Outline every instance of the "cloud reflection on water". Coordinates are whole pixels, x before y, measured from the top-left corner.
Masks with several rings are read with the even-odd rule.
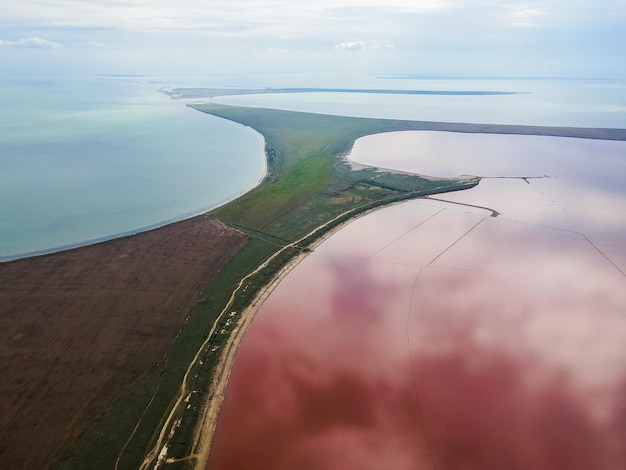
[[[364,256],[377,251],[375,262],[358,256],[350,259],[331,256],[349,248],[350,239],[331,237],[312,255],[286,277],[259,312],[239,351],[215,440],[210,468],[340,468],[390,468],[563,469],[617,468],[624,451],[623,414],[626,398],[622,393],[626,379],[626,300],[622,275],[577,234],[488,218],[429,266],[398,264],[393,242],[383,250],[371,245]],[[420,224],[422,242],[440,239],[440,224]],[[462,220],[468,215],[451,208],[430,219],[458,217]],[[411,223],[398,217],[386,227],[396,227],[400,236]],[[412,202],[417,222],[433,210]],[[466,229],[461,222],[457,231],[460,237]],[[411,212],[403,205],[405,217]]]
[[[623,202],[626,198],[626,142],[561,137],[456,133],[427,131],[402,131],[366,136],[357,140],[349,158],[362,163],[435,176],[455,176],[466,174],[494,177],[550,176],[537,179],[483,179],[477,187],[465,191],[441,195],[445,200],[488,207],[496,210],[505,218],[583,233],[626,273],[626,220]]]
[[[580,188],[570,186],[577,178],[551,180],[484,180],[476,189],[445,195],[460,202],[493,207],[504,214],[494,219],[488,211],[430,200],[412,201],[367,215],[334,234],[282,281],[260,310],[240,347],[217,429],[209,468],[219,470],[240,468],[271,469],[504,469],[621,469],[626,458],[626,293],[622,259],[613,255],[625,252],[624,219],[617,216],[620,197],[611,185],[588,184],[583,197],[574,198]]]

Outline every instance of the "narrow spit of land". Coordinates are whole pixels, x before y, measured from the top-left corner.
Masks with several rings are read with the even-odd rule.
[[[210,104],[193,106],[199,110],[252,127],[261,133],[266,141],[267,175],[258,187],[207,215],[247,236],[247,244],[233,256],[201,294],[171,349],[181,352],[159,369],[159,383],[150,382],[147,375],[99,420],[58,465],[59,468],[201,468],[204,464],[198,454],[207,455],[211,421],[207,427],[202,425],[208,415],[218,416],[216,407],[223,390],[215,385],[225,383],[237,343],[256,305],[260,303],[284,268],[308,251],[324,235],[349,220],[372,209],[403,200],[473,187],[480,181],[479,177],[449,178],[436,179],[391,172],[369,167],[352,168],[342,157],[359,136],[389,131],[422,129],[466,132],[527,133],[594,138],[626,138],[625,130],[530,128],[514,126],[490,126],[353,118]],[[120,432],[119,422],[127,422],[126,432]]]
[[[222,96],[264,94],[282,94],[305,93],[350,93],[371,94],[394,95],[436,95],[443,96],[458,95],[481,96],[498,95],[521,94],[517,92],[492,91],[476,90],[412,90],[390,89],[345,88],[236,88],[163,88],[159,91],[175,99],[204,98],[210,98]]]

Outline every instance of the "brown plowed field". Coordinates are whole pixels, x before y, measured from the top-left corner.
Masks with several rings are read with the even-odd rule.
[[[118,398],[163,357],[199,296],[201,290],[233,254],[246,243],[245,236],[204,215],[145,233],[55,254],[0,264],[0,468],[46,468],[76,440],[114,400]]]

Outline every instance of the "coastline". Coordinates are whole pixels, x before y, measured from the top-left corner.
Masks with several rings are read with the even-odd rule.
[[[145,226],[96,238],[80,241],[46,249],[36,250],[12,255],[0,256],[0,264],[59,253],[79,248],[87,247],[120,239],[156,230],[206,214],[239,197],[246,192],[244,192],[231,199],[211,207],[183,214],[176,217]]]
[[[219,106],[212,106],[206,112],[253,128],[263,136],[265,143],[265,172],[256,187],[209,213],[225,225],[243,232],[252,240],[263,240],[263,236],[268,237],[267,242],[274,245],[272,249],[264,248],[270,257],[246,265],[239,257],[236,262],[240,268],[247,269],[233,284],[228,293],[232,298],[248,277],[252,276],[250,282],[242,291],[254,292],[254,296],[245,298],[237,309],[242,313],[240,318],[235,317],[237,330],[228,332],[230,337],[220,352],[218,371],[214,377],[209,376],[210,384],[214,384],[215,392],[209,393],[206,387],[199,389],[193,384],[187,388],[187,378],[196,383],[198,375],[192,376],[191,371],[209,367],[203,365],[205,354],[210,354],[214,334],[221,327],[220,318],[230,312],[228,301],[211,323],[211,327],[200,331],[204,339],[193,352],[191,362],[177,362],[167,366],[171,369],[183,367],[185,374],[176,392],[170,389],[173,397],[166,410],[152,410],[147,423],[139,421],[136,425],[149,426],[151,418],[157,420],[162,439],[153,448],[154,440],[148,446],[157,452],[148,452],[148,458],[144,458],[144,468],[149,467],[160,454],[173,461],[190,460],[201,455],[208,457],[210,442],[202,443],[213,431],[219,415],[219,406],[224,396],[228,378],[240,341],[263,301],[286,274],[298,264],[310,250],[336,230],[360,216],[379,207],[425,195],[469,188],[467,181],[460,185],[458,180],[443,180],[439,183],[420,179],[418,185],[431,184],[423,189],[399,190],[387,187],[372,187],[369,180],[355,180],[351,185],[361,185],[367,191],[355,192],[351,203],[343,197],[337,198],[335,193],[324,195],[334,204],[335,212],[324,213],[325,222],[317,222],[309,217],[301,227],[293,227],[293,218],[284,223],[285,215],[297,216],[299,212],[272,211],[273,195],[270,190],[293,175],[293,168],[300,169],[288,160],[290,147],[280,147],[279,132],[297,135],[299,125],[316,137],[320,147],[304,147],[303,158],[299,165],[310,162],[305,158],[316,154],[324,164],[334,164],[345,149],[345,145],[355,136],[395,130],[406,130],[425,127],[423,122],[376,120],[264,110]],[[181,406],[170,407],[172,402],[180,405],[191,397],[195,400],[199,393],[205,394],[199,400],[198,410],[202,409],[201,424],[193,430],[193,454],[167,456],[163,451],[168,445],[160,447],[163,439],[171,440],[174,433],[178,430],[185,411]],[[253,276],[279,254],[285,254],[268,271],[270,278],[264,278],[262,272],[257,279]],[[210,299],[209,287],[199,288],[200,301],[195,310],[203,311],[205,299]],[[263,127],[254,123],[260,122],[267,127],[266,116],[275,116],[276,128]],[[302,200],[294,197],[287,209],[302,208]],[[199,312],[191,311],[182,331],[190,330],[189,319],[198,317]],[[354,198],[360,194],[366,194],[373,199],[362,201],[360,207]],[[290,190],[294,194],[308,189],[295,184]],[[333,222],[337,223],[323,233],[316,233]],[[334,124],[347,122],[346,129],[340,127],[336,129]],[[334,144],[339,135],[343,139],[337,145],[329,146],[328,141]],[[159,389],[158,384],[153,393],[171,393]],[[626,130],[619,130],[624,135],[618,140],[626,140]],[[457,132],[482,132],[479,130],[457,130]],[[229,262],[220,273],[219,276],[233,263]],[[319,128],[311,128],[310,123],[319,124]],[[304,215],[316,214],[314,208]],[[192,341],[187,348],[197,347]],[[214,404],[211,400],[217,397],[219,401]],[[389,174],[394,177],[410,175]],[[443,123],[429,123],[429,127]],[[123,455],[126,460],[135,457]],[[268,175],[272,175],[272,181],[268,181]],[[193,411],[188,418],[193,420]],[[116,455],[118,459],[122,456],[121,452]],[[271,223],[277,228],[273,232]],[[289,126],[296,126],[293,132]],[[308,198],[312,197],[307,193],[303,193]],[[299,150],[303,145],[295,145]],[[336,134],[330,134],[329,128]],[[307,178],[311,174],[304,172]],[[177,338],[177,343],[184,341]],[[165,417],[167,422],[162,426]],[[295,223],[301,223],[298,218]]]
[[[158,381],[174,343],[204,288],[246,243],[245,236],[213,218],[202,215],[152,231],[67,251],[0,264],[0,353],[3,358],[3,380],[0,386],[2,429],[12,429],[2,435],[3,451],[0,455],[0,468],[46,468],[68,451],[70,446],[119,401],[145,380],[148,391],[154,380]],[[123,434],[136,417],[132,414],[121,414],[127,422],[116,423],[117,432]],[[32,449],[31,438],[36,429],[38,444]]]
[[[421,121],[389,120],[393,122],[396,128],[387,132],[411,130],[429,130],[441,132],[478,133],[510,135],[550,136],[557,137],[606,140],[626,140],[626,129],[610,128],[564,127],[520,125],[479,124],[431,121]],[[254,190],[261,185],[268,175],[268,156],[265,148],[263,162],[263,172],[257,181],[255,185],[213,205],[188,212],[143,226],[90,239],[78,241],[49,248],[7,255],[0,255],[0,263],[8,262],[56,253],[110,241],[157,229],[217,210]],[[356,170],[368,168],[390,173],[411,175],[416,173],[405,172],[392,169],[372,167],[346,158],[346,162],[351,168]],[[419,175],[424,178],[434,180],[439,178],[426,175]],[[235,121],[231,121],[249,128],[258,133],[256,129]],[[191,103],[185,106],[195,110],[199,110]],[[294,114],[310,114],[294,112]]]
[[[305,259],[307,255],[303,253],[288,263],[275,275],[270,283],[260,291],[249,306],[241,313],[241,319],[233,333],[217,366],[216,371],[203,406],[201,416],[194,436],[192,456],[196,459],[195,469],[206,469],[214,435],[217,425],[221,408],[227,389],[228,383],[237,352],[244,336],[262,305],[269,296],[286,275]]]
[[[216,374],[207,393],[207,397],[203,405],[200,421],[194,437],[193,451],[190,455],[196,462],[194,466],[195,470],[205,470],[207,466],[215,431],[219,420],[220,410],[227,391],[228,382],[237,353],[245,334],[264,302],[287,274],[293,270],[309,253],[302,253],[285,265],[257,295],[242,315],[241,322],[231,336],[216,368]],[[547,128],[536,126],[517,126],[481,125],[428,122],[424,123],[429,130],[448,132],[508,134],[513,135],[545,135],[568,138],[585,138],[605,140],[626,140],[626,130],[618,129],[593,129]],[[399,201],[363,212],[334,227],[319,238],[310,246],[311,250],[338,231],[358,219],[376,210],[407,201]],[[400,175],[412,175],[412,173],[390,169],[373,167],[348,159],[349,151],[337,156],[339,160],[344,162],[353,170],[373,169],[373,171],[394,173]],[[426,175],[419,176],[435,181],[443,178],[430,177]],[[488,208],[483,209],[492,211],[492,217],[496,217],[498,213]],[[412,128],[407,121],[407,130]],[[607,132],[610,138],[604,139]],[[517,127],[519,132],[512,132]],[[441,124],[441,128],[437,128],[437,124]],[[490,130],[482,130],[485,126]]]
[[[149,131],[168,136],[166,141],[175,143],[168,147],[157,139],[144,140],[136,139],[128,141],[116,134],[120,129],[115,128],[107,138],[113,137],[114,144],[105,145],[94,161],[95,168],[80,165],[69,177],[71,181],[55,192],[75,195],[72,199],[81,201],[81,207],[75,207],[68,196],[67,203],[58,203],[56,197],[41,195],[33,190],[23,202],[5,193],[7,206],[15,209],[1,211],[5,230],[0,230],[0,263],[41,256],[105,242],[149,231],[198,216],[217,209],[240,197],[261,184],[267,173],[267,159],[264,153],[262,136],[254,130],[233,122],[207,122],[206,117],[150,88],[151,102],[156,102],[164,116],[135,125],[139,134]],[[72,168],[52,149],[35,150],[21,146],[15,147],[24,154],[53,152],[50,158],[60,158],[61,167]],[[84,139],[64,144],[64,156],[83,151]],[[202,181],[214,173],[223,179],[207,187]],[[16,179],[22,182],[21,168],[8,165],[8,176],[17,171]],[[52,206],[43,216],[38,216],[38,210],[29,210],[45,204]],[[49,194],[53,191],[40,177],[36,183]],[[76,185],[88,191],[83,199],[77,191]],[[34,183],[27,178],[24,187],[30,188]],[[134,198],[134,192],[148,195],[142,198]],[[9,164],[14,157],[10,151],[7,155]],[[225,145],[223,141],[234,141],[235,145]],[[180,164],[191,170],[179,171]],[[170,135],[182,139],[178,144]],[[36,174],[38,169],[32,168],[29,174]],[[108,160],[117,163],[106,166]],[[162,129],[169,118],[168,128]],[[119,163],[122,157],[129,162]],[[14,187],[12,180],[7,188]]]
[[[265,301],[285,277],[303,261],[310,253],[301,252],[298,256],[292,259],[287,263],[273,276],[268,284],[261,289],[241,315],[241,319],[233,331],[216,367],[214,377],[209,388],[206,392],[206,398],[203,404],[201,415],[193,440],[192,451],[190,455],[197,463],[193,466],[197,470],[205,470],[207,466],[215,431],[218,423],[221,407],[225,397],[232,368],[236,359],[236,354],[247,331]],[[331,236],[353,222],[371,213],[406,201],[400,201],[361,212],[327,231],[309,246],[313,250]],[[317,230],[324,227],[320,226]]]
[[[13,255],[0,256],[0,263],[10,262],[64,252],[73,249],[91,246],[160,229],[171,225],[191,219],[198,216],[206,215],[212,212],[246,194],[261,184],[268,175],[267,158],[265,154],[263,159],[264,165],[263,172],[254,186],[214,205],[183,214],[161,221],[141,227],[96,238],[80,241],[46,249],[36,250],[30,252],[20,253]]]
[[[350,450],[376,458],[381,453],[363,451],[374,436],[394,436],[386,442],[398,442],[398,435],[407,436],[404,418],[407,407],[398,413],[397,402],[415,392],[414,382],[425,385],[423,407],[412,410],[432,423],[440,416],[445,423],[472,423],[476,430],[467,437],[468,446],[476,445],[490,458],[490,450],[503,442],[487,430],[479,443],[474,439],[486,420],[507,431],[512,421],[525,429],[525,418],[536,413],[553,424],[554,389],[569,390],[570,381],[563,383],[561,338],[543,343],[545,355],[536,361],[535,336],[526,334],[527,321],[519,321],[519,310],[537,317],[541,328],[533,333],[545,340],[545,331],[558,331],[594,351],[603,350],[605,341],[612,345],[601,361],[595,360],[596,367],[611,363],[617,351],[623,351],[623,341],[615,341],[609,330],[615,331],[614,315],[623,309],[589,308],[587,314],[597,325],[597,329],[589,328],[586,342],[579,341],[578,328],[570,329],[569,318],[550,301],[546,309],[524,308],[543,296],[544,285],[553,285],[556,298],[570,299],[571,295],[562,291],[563,280],[571,278],[561,270],[563,265],[578,267],[568,242],[573,235],[548,226],[533,225],[516,219],[509,212],[502,221],[486,220],[488,214],[442,207],[418,208],[422,202],[411,202],[391,210],[387,219],[389,226],[403,228],[391,237],[383,211],[359,227],[353,226],[326,245],[283,280],[281,286],[268,299],[237,353],[232,375],[207,466],[199,462],[196,469],[230,468],[271,467],[293,462],[314,461],[319,468],[333,468],[333,462],[345,463]],[[605,292],[599,298],[613,298],[624,285],[623,279],[595,253],[596,265],[592,262],[581,271],[593,287],[574,296],[582,299],[590,292]],[[580,411],[593,418],[594,403],[603,401],[601,392],[598,400],[589,401],[589,394],[579,392],[578,404],[551,428],[548,435],[561,442],[577,442],[579,437],[568,434]],[[532,359],[520,361],[528,370],[532,385],[515,380],[515,386],[506,389],[506,399],[499,387],[504,364],[515,364],[518,349],[527,351]],[[355,421],[354,414],[344,412],[365,395],[357,416],[369,415],[365,410],[375,409],[374,416],[402,415],[393,431],[386,421]],[[595,375],[587,366],[585,348],[579,349],[578,359],[571,359],[574,380]],[[623,372],[621,367],[614,377],[616,406],[608,415],[619,421]],[[473,335],[482,328],[502,329],[496,340],[482,342]],[[521,410],[499,422],[502,401]],[[431,224],[427,218],[464,221],[450,231],[452,224]],[[466,294],[473,282],[483,282],[482,287],[468,303]],[[458,354],[465,367],[448,367],[449,354]],[[445,431],[434,432],[435,437],[451,435],[456,444],[455,426],[447,426]],[[393,399],[378,400],[381,391],[395,391],[398,383],[403,384],[402,392],[389,392]],[[348,289],[353,293],[354,303],[338,303]],[[552,379],[542,379],[551,360],[555,362]],[[483,364],[493,361],[499,366],[473,369],[474,359]],[[455,448],[443,447],[446,451],[437,450],[436,457],[454,455]],[[541,443],[545,435],[537,435],[532,425],[529,440]],[[381,296],[402,300],[402,304],[377,302]],[[457,394],[467,406],[459,408],[450,405]],[[417,432],[409,432],[410,436],[420,436],[421,420],[412,419]],[[485,420],[476,419],[475,403],[484,411]],[[435,320],[448,307],[451,319]],[[562,241],[563,250],[550,251],[556,240]],[[492,324],[482,316],[485,310],[493,313]],[[458,331],[467,327],[471,346],[467,347],[465,334]],[[512,318],[509,328],[502,328],[502,318]],[[469,327],[464,321],[467,317],[479,319]],[[472,378],[460,382],[453,378],[458,374]],[[494,387],[499,390],[494,397],[484,393]],[[544,251],[536,245],[539,239],[547,243]],[[493,400],[493,407],[484,407],[483,400]],[[546,394],[536,392],[536,387],[550,389]],[[491,258],[501,264],[497,270],[492,267]],[[424,373],[420,367],[431,367],[435,372]],[[407,449],[413,449],[415,439],[409,439]],[[581,441],[595,439],[585,432]],[[343,382],[336,377],[360,378]],[[431,232],[429,236],[416,235],[423,230]],[[626,297],[618,293],[622,308]],[[442,351],[436,348],[443,343],[449,346]],[[331,447],[324,444],[336,440],[338,444]],[[570,300],[571,305],[582,305],[578,300]],[[501,305],[513,306],[503,313]],[[544,261],[547,269],[536,270]],[[606,432],[614,432],[615,428],[607,425]],[[401,345],[407,354],[397,354]],[[545,405],[527,405],[535,400]],[[358,446],[351,438],[359,435]],[[361,279],[360,290],[353,287]],[[508,251],[519,259],[504,255]],[[469,231],[481,226],[467,238]],[[535,381],[537,370],[542,378]],[[559,266],[555,273],[549,266]],[[476,304],[493,308],[476,308]],[[469,194],[457,193],[462,199]],[[518,442],[513,431],[512,442]],[[440,407],[451,411],[443,414]],[[302,299],[317,299],[312,303]]]

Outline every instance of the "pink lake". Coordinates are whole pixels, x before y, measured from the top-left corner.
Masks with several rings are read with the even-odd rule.
[[[488,210],[432,200],[416,200],[382,209],[352,222],[322,243],[280,283],[258,312],[239,349],[215,435],[208,468],[215,470],[230,469],[622,469],[626,463],[626,283],[622,258],[626,220],[603,215],[591,217],[586,209],[563,211],[552,199],[559,192],[542,186],[560,178],[534,180],[484,180],[476,189],[445,196],[457,202],[486,206],[501,213],[495,219]],[[602,190],[616,206],[624,207],[623,186],[612,184]],[[501,183],[500,194],[481,190],[485,181]],[[607,180],[623,181],[612,172]]]

